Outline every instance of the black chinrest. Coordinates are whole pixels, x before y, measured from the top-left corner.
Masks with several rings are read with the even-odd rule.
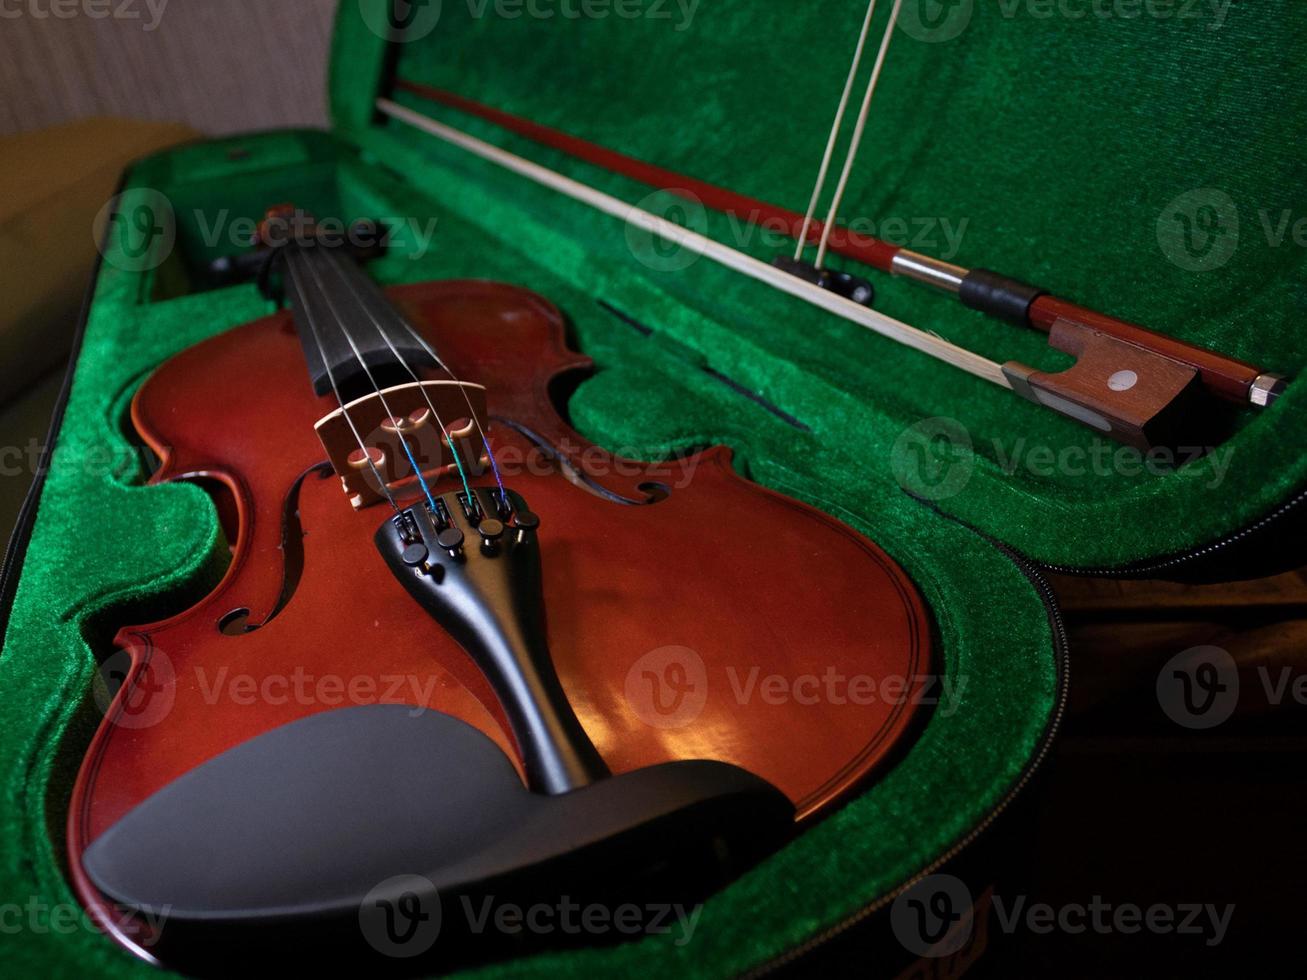
[[[793,805],[771,784],[737,767],[714,761],[677,761],[606,779],[558,796],[529,792],[501,750],[475,728],[439,712],[403,705],[373,705],[318,713],[241,744],[172,782],[124,816],[85,850],[82,864],[93,884],[112,902],[139,913],[163,917],[155,955],[192,972],[212,972],[287,959],[344,961],[391,957],[413,969],[415,952],[446,967],[475,947],[483,959],[487,943],[503,955],[516,955],[536,937],[498,935],[481,913],[508,904],[667,900],[711,888],[784,841],[793,828]]]

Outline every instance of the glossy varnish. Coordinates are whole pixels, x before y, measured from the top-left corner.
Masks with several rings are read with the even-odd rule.
[[[680,758],[719,759],[755,772],[789,795],[803,820],[840,798],[900,744],[917,711],[915,693],[931,669],[927,613],[909,579],[875,544],[822,512],[746,481],[731,469],[729,448],[718,447],[661,468],[616,459],[590,445],[558,416],[550,395],[564,374],[588,369],[589,361],[565,348],[562,318],[548,302],[524,290],[483,282],[445,282],[396,288],[389,294],[461,378],[487,386],[493,423],[490,431],[509,485],[539,515],[548,639],[562,685],[589,736],[614,773]],[[502,710],[470,659],[406,593],[377,554],[372,536],[392,511],[384,504],[354,511],[324,459],[313,423],[337,405],[312,393],[290,317],[281,313],[224,333],[171,359],[146,382],[132,404],[133,424],[164,461],[153,482],[203,478],[229,487],[238,524],[230,569],[214,591],[192,608],[159,623],[122,628],[116,642],[131,655],[131,669],[86,754],[68,817],[71,864],[79,889],[94,912],[101,902],[78,869],[83,849],[135,804],[182,774],[233,745],[311,713],[357,703],[400,702],[453,715],[480,729],[517,758]],[[634,500],[648,498],[650,480],[667,484],[670,492],[656,503],[629,506],[583,488],[538,448],[549,445],[606,492]],[[450,476],[436,490],[458,489]],[[419,499],[412,487],[400,503]]]

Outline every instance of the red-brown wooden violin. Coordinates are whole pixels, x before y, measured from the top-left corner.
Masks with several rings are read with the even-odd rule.
[[[342,958],[371,956],[395,938],[395,915],[478,895],[611,894],[733,874],[860,785],[911,734],[915,699],[768,699],[757,690],[758,678],[868,675],[913,683],[931,670],[928,614],[908,577],[875,543],[829,516],[738,476],[724,446],[663,464],[630,461],[591,445],[560,416],[555,397],[590,360],[566,349],[563,315],[544,298],[509,284],[454,280],[380,290],[343,248],[331,247],[310,222],[280,239],[271,231],[301,218],[281,208],[265,222],[258,271],[288,308],[189,348],[155,370],[132,401],[132,424],[162,462],[151,482],[191,480],[210,488],[231,544],[231,566],[206,598],[168,619],[119,631],[123,674],[76,781],[67,831],[73,877],[87,907],[124,945],[166,964],[195,970],[312,952]]]

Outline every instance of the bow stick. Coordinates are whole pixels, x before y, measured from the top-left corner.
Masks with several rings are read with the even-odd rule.
[[[872,239],[865,239],[857,257],[878,268],[957,292],[965,304],[1012,320],[1022,297],[1027,296],[1023,315],[1030,325],[1049,330],[1051,345],[1078,357],[1072,368],[1051,375],[1012,361],[1001,364],[868,307],[827,287],[820,279],[762,261],[383,97],[375,102],[380,113],[765,284],[1016,393],[1123,442],[1145,449],[1160,445],[1198,445],[1185,434],[1185,422],[1197,416],[1199,395],[1206,389],[1231,399],[1237,387],[1246,403],[1268,406],[1283,389],[1284,379],[1232,359],[1096,313],[983,270],[967,270]],[[750,204],[766,218],[787,218],[800,238],[805,217],[736,195],[455,96],[408,81],[396,86],[475,113],[528,136],[656,186],[686,190],[715,208],[732,211]],[[828,234],[833,224],[809,222],[809,234]],[[847,254],[845,242],[831,242],[830,248]]]

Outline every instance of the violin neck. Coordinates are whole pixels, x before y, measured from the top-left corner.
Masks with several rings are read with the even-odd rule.
[[[284,250],[284,293],[290,307],[314,391],[319,396],[331,395],[334,385],[346,402],[374,391],[374,384],[385,387],[413,380],[413,372],[436,367],[434,359],[409,328],[402,314],[388,299],[380,288],[346,254],[321,244],[287,246]]]

